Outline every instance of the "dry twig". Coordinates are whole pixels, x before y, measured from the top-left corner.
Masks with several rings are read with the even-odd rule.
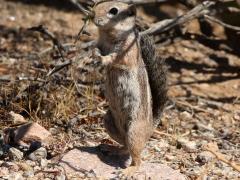
[[[204,112],[210,114],[214,114],[212,112],[199,107],[191,105],[190,103],[182,101],[177,100],[176,102],[175,100],[176,105],[181,106],[179,107],[183,106],[188,107],[192,110],[199,111],[200,112]]]
[[[49,31],[48,30],[47,28],[42,25],[38,25],[40,26],[37,26],[33,27],[27,29],[31,31],[36,31],[41,33],[45,35],[52,40],[53,44],[53,45],[57,47],[58,51],[60,54],[63,61],[64,61],[64,57],[62,51],[66,51],[65,50],[63,46],[60,42],[54,35],[54,34]]]
[[[142,34],[147,34],[152,35],[162,33],[171,29],[178,25],[180,25],[190,21],[190,20],[201,17],[204,15],[208,14],[210,12],[209,9],[216,4],[216,2],[210,1],[205,1],[197,6],[191,10],[186,14],[175,18],[173,19],[167,19],[159,22],[155,24],[151,27],[145,31],[142,32]]]
[[[135,4],[143,4],[156,3],[165,2],[168,0],[120,0],[121,2]]]
[[[156,3],[165,2],[169,0],[120,0],[118,1],[130,4],[143,4]],[[106,1],[110,1],[108,0],[91,0],[95,3],[103,2]]]
[[[225,23],[222,21],[218,19],[217,19],[214,17],[208,15],[204,15],[204,16],[207,20],[218,24],[226,28],[231,29],[236,31],[240,31],[240,27],[235,26]]]
[[[86,33],[86,28],[89,23],[90,19],[88,16],[87,17],[83,19],[84,23],[77,36],[74,43],[76,43],[79,39],[83,33]]]
[[[204,147],[202,148],[205,150],[210,152],[219,160],[227,164],[237,171],[240,172],[240,166],[238,165],[233,161],[226,159],[226,158],[222,153],[218,152],[218,150],[217,145],[213,144],[214,143],[210,143],[208,144]]]
[[[65,67],[66,67],[72,63],[70,62],[72,61],[68,60],[62,63],[57,65],[47,73],[47,77],[48,77],[55,73],[59,71]]]
[[[62,69],[67,66],[71,64],[71,61],[69,60],[65,60],[64,56],[62,51],[65,51],[65,48],[64,47],[60,42],[54,35],[54,34],[48,31],[47,28],[42,25],[40,25],[38,26],[29,28],[28,30],[35,31],[37,31],[48,36],[52,41],[54,46],[56,46],[58,50],[58,51],[61,56],[63,63],[57,65],[51,70],[47,73],[47,77],[48,77]]]
[[[90,11],[86,9],[76,0],[69,0],[73,5],[81,11],[84,15],[89,16],[93,16],[93,13]]]

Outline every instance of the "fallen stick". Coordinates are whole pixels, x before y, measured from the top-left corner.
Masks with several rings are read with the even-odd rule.
[[[166,2],[169,0],[117,0],[124,3],[133,4],[139,5],[140,4],[144,4],[155,3]],[[106,1],[111,1],[109,0],[92,0],[92,3],[93,1],[96,5],[96,3],[100,3]]]
[[[66,61],[58,65],[54,65],[56,66],[47,73],[47,77],[48,77],[55,73],[59,71],[65,67],[69,66],[72,62],[69,60]]]
[[[188,107],[192,110],[199,111],[200,112],[204,112],[209,114],[213,114],[213,112],[209,111],[199,107],[194,106],[187,102],[182,102],[178,100],[174,102],[177,104],[175,105]]]
[[[207,20],[218,24],[226,28],[231,29],[236,31],[240,31],[240,27],[231,25],[223,22],[223,21],[220,20],[214,17],[206,15],[203,16],[207,19]]]
[[[81,11],[84,15],[89,16],[93,16],[93,13],[89,10],[85,8],[76,0],[69,0],[75,7]]]
[[[216,4],[216,2],[210,1],[206,1],[198,5],[184,15],[171,19],[167,19],[154,24],[153,26],[148,29],[142,32],[141,33],[141,34],[145,34],[152,35],[159,34],[169,30],[178,25],[180,25],[190,21],[196,18],[202,17],[202,16],[207,14],[211,11],[209,9]]]
[[[49,32],[47,28],[42,25],[38,25],[40,26],[35,26],[27,29],[31,31],[36,31],[41,33],[45,35],[52,40],[53,44],[53,45],[57,47],[58,51],[60,54],[63,61],[65,60],[63,55],[62,51],[66,51],[65,50],[63,46],[60,42],[54,35],[53,33]]]
[[[227,164],[237,171],[240,172],[240,166],[238,165],[233,161],[226,159],[226,158],[222,153],[218,152],[218,151],[217,147],[214,146],[217,146],[211,143],[210,143],[208,144],[207,145],[203,147],[203,149],[210,152],[219,160]]]
[[[56,46],[58,50],[58,51],[60,54],[62,61],[62,63],[57,65],[47,73],[47,77],[48,77],[64,68],[65,67],[66,67],[71,64],[71,61],[69,60],[65,60],[64,56],[62,51],[65,51],[65,48],[64,47],[60,42],[54,35],[54,34],[48,31],[47,28],[42,25],[37,26],[33,27],[32,27],[27,30],[36,31],[37,31],[48,36],[52,41],[54,46]]]
[[[119,0],[122,2],[132,4],[144,4],[155,3],[166,2],[169,0]]]

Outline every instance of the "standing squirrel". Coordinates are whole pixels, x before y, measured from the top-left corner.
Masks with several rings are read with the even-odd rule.
[[[105,1],[97,4],[94,8],[95,15],[93,20],[99,29],[99,37],[97,47],[100,50],[101,56],[95,50],[92,56],[99,58],[106,67],[106,72],[105,89],[106,97],[109,103],[109,109],[104,119],[104,123],[109,136],[123,146],[122,152],[128,153],[132,158],[132,164],[125,170],[124,174],[131,174],[137,170],[141,162],[141,153],[150,137],[153,133],[155,127],[159,124],[161,115],[167,98],[166,68],[163,60],[157,57],[153,41],[146,35],[140,35],[136,28],[136,10],[135,6],[116,1]]]

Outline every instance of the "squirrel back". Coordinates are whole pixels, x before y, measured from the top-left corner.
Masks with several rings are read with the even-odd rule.
[[[164,60],[157,56],[156,49],[154,45],[153,39],[151,38],[147,35],[140,35],[140,45],[141,49],[142,57],[146,66],[147,71],[148,75],[151,92],[152,96],[152,100],[153,122],[155,127],[158,126],[165,104],[167,100],[167,76],[166,78],[167,68]]]

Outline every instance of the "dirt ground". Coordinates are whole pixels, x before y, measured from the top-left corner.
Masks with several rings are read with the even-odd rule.
[[[49,130],[54,128],[59,132],[53,136],[56,140],[49,149],[49,158],[55,157],[73,147],[83,145],[95,145],[105,142],[112,142],[108,135],[106,134],[102,124],[103,116],[107,109],[107,104],[102,91],[103,73],[104,69],[90,59],[82,58],[88,55],[89,50],[80,48],[81,44],[97,38],[96,27],[89,25],[88,30],[92,36],[84,35],[77,44],[78,48],[73,48],[64,55],[66,59],[71,59],[73,63],[50,77],[46,77],[47,72],[53,68],[55,64],[61,62],[61,57],[52,48],[52,42],[47,37],[36,32],[28,31],[27,28],[41,24],[45,25],[64,44],[74,44],[75,38],[79,30],[83,26],[82,16],[78,11],[65,2],[55,4],[46,1],[42,4],[35,3],[27,4],[31,1],[12,1],[0,0],[0,121],[1,129],[15,125],[9,116],[10,110],[23,115],[27,120],[37,122]],[[220,153],[230,162],[240,163],[240,54],[232,48],[223,28],[214,24],[214,35],[208,37],[200,33],[198,21],[194,21],[185,25],[186,32],[183,36],[175,38],[170,41],[160,42],[156,44],[159,51],[159,55],[165,59],[169,68],[168,78],[169,90],[169,98],[161,124],[149,142],[143,154],[143,159],[148,161],[162,163],[180,171],[190,179],[240,179],[240,174],[235,169],[210,153],[205,147],[209,145],[216,145],[215,152]],[[139,14],[147,24],[154,22],[164,17],[156,17],[148,11],[149,7],[139,7]],[[169,16],[174,16],[174,10],[178,5],[169,5],[161,4],[157,9],[168,9]],[[185,11],[183,7],[178,11]]]

